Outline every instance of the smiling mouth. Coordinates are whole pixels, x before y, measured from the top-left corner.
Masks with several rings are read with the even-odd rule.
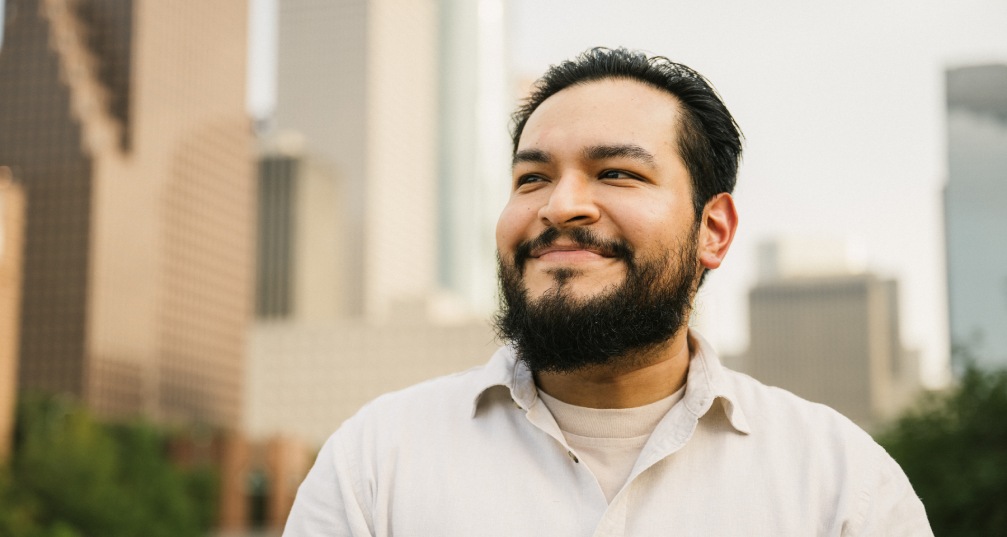
[[[613,253],[605,251],[601,249],[578,245],[553,245],[536,249],[531,252],[529,257],[538,259],[545,258],[549,259],[582,258],[607,258],[616,257]]]
[[[532,259],[536,259],[542,262],[555,263],[582,263],[613,258],[610,256],[605,256],[594,251],[585,249],[553,249],[536,256],[532,256]]]
[[[605,259],[618,259],[632,264],[633,254],[632,248],[625,240],[615,239],[604,239],[591,230],[584,228],[576,228],[560,230],[551,226],[534,239],[520,243],[516,248],[514,262],[519,271],[523,273],[526,263],[533,259],[545,262],[574,263]]]

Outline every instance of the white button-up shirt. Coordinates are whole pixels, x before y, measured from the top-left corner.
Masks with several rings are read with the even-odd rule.
[[[339,428],[323,447],[316,462],[300,488],[283,536],[287,537],[372,536],[462,537],[771,536],[932,536],[923,507],[897,463],[863,431],[836,412],[722,367],[708,343],[690,332],[691,359],[684,398],[667,413],[651,435],[622,490],[608,503],[594,476],[571,449],[537,392],[531,373],[507,347],[498,350],[487,365],[377,398]]]

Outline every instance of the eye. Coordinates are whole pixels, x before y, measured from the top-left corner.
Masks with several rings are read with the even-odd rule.
[[[518,177],[515,181],[515,185],[518,187],[529,184],[545,182],[546,180],[543,176],[536,174],[525,174]]]
[[[622,170],[605,170],[599,174],[599,179],[616,180],[634,180],[638,181],[642,180],[639,176]]]

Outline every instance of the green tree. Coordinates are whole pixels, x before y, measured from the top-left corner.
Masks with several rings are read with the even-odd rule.
[[[935,535],[964,536],[1007,536],[1007,371],[985,372],[969,365],[953,389],[940,393],[928,394],[915,409],[899,419],[877,439],[902,466],[924,504]]]
[[[204,535],[212,520],[216,493],[213,472],[203,469],[185,472],[171,463],[166,454],[167,436],[148,424],[104,425],[96,422],[88,413],[69,401],[57,398],[37,398],[25,401],[19,407],[15,448],[10,470],[0,475],[0,534],[15,537],[192,537]]]

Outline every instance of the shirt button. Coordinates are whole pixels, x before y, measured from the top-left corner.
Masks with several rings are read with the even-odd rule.
[[[571,459],[573,462],[578,463],[579,463],[579,459],[578,458],[572,451],[568,451],[567,454]]]

